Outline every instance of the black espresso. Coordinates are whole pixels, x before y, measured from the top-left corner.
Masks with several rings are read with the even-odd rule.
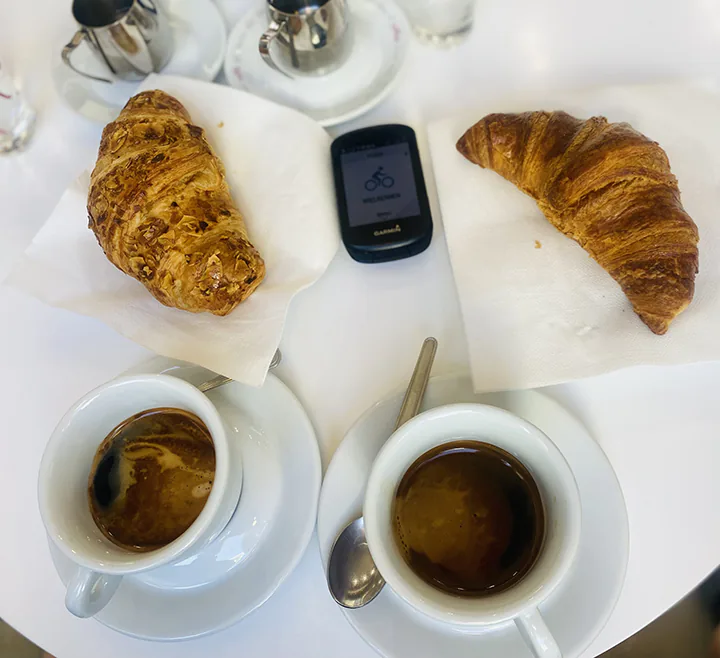
[[[136,551],[150,551],[170,543],[188,529],[202,511],[212,487],[215,471],[215,453],[212,438],[205,424],[194,414],[174,408],[158,408],[144,411],[122,422],[104,439],[95,456],[90,473],[88,492],[91,514],[97,526],[109,540],[121,547]]]
[[[396,494],[393,511],[395,540],[410,568],[426,582],[447,593],[478,597],[505,590],[517,583],[530,571],[541,550],[545,533],[545,517],[541,497],[537,486],[527,469],[514,457],[502,449],[479,441],[463,440],[439,446],[425,453],[414,462],[402,479]]]

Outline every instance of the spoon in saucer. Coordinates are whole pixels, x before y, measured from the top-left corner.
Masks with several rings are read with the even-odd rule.
[[[364,521],[362,515],[346,526],[338,536],[331,550],[328,564],[327,579],[330,592],[336,602],[343,607],[353,609],[363,607],[372,601],[381,591],[385,583],[375,564],[369,551],[365,534]],[[424,342],[406,392],[396,424],[395,430],[416,415],[422,402],[437,349],[437,339],[429,337]]]
[[[219,375],[209,380],[204,382],[197,386],[198,390],[202,393],[205,393],[233,381],[231,378],[221,375]],[[282,353],[278,348],[273,356],[273,357],[269,366],[269,370],[276,368],[282,360]]]

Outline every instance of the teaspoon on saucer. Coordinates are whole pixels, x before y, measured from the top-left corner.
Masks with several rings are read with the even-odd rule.
[[[233,381],[231,378],[221,375],[219,375],[207,381],[206,381],[199,385],[197,387],[200,392],[205,393]],[[277,349],[268,368],[271,370],[277,367],[282,362],[282,355],[281,350]]]
[[[365,536],[364,520],[361,516],[348,524],[338,536],[331,550],[328,564],[327,579],[330,592],[336,602],[346,608],[360,608],[371,602],[381,591],[385,583],[384,579],[377,569],[369,550]],[[437,339],[429,337],[424,342],[402,404],[395,428],[396,430],[418,413],[428,382],[430,373],[437,349]]]

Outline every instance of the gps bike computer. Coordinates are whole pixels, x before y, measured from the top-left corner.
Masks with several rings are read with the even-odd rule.
[[[353,131],[335,139],[331,147],[331,152],[338,210],[342,237],[349,254],[357,261],[365,263],[382,262],[406,258],[424,251],[432,240],[432,219],[415,134],[411,127],[400,125],[383,125]]]

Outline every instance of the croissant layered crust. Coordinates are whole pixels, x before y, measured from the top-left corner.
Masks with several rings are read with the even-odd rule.
[[[179,101],[162,91],[144,91],[130,99],[116,120],[106,126],[103,132],[96,165],[92,173],[88,201],[89,225],[109,260],[122,271],[140,281],[157,300],[168,306],[197,313],[206,311],[223,317],[254,292],[265,276],[265,263],[249,240],[243,218],[232,200],[222,164],[214,153],[201,128],[193,124],[187,111]]]
[[[639,317],[655,334],[664,334],[675,317],[687,307],[693,298],[695,277],[698,270],[698,229],[683,208],[676,178],[672,174],[667,156],[660,146],[625,123],[610,123],[601,116],[582,121],[561,111],[549,112],[538,111],[519,114],[490,114],[468,129],[457,143],[457,150],[473,163],[495,171],[534,199],[548,220],[560,231],[580,244],[619,284]]]

